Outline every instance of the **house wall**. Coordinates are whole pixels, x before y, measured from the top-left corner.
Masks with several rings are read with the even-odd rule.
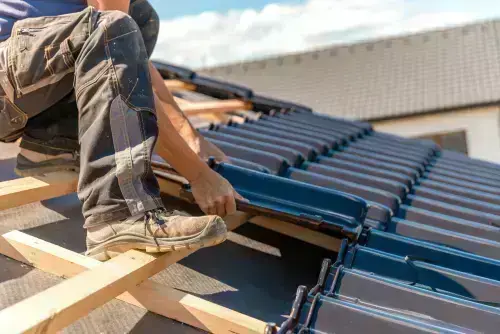
[[[461,131],[465,131],[467,140],[467,150],[470,157],[500,163],[500,107],[488,107],[449,112],[445,112],[438,114],[408,117],[400,119],[382,121],[373,123],[374,128],[378,131],[386,132],[406,137],[419,137]]]

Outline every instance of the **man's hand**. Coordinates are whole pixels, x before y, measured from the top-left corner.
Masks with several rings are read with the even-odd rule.
[[[211,157],[215,158],[216,162],[229,162],[229,158],[215,145],[207,140],[201,135],[197,135],[196,137],[190,140],[185,140],[190,147],[201,159],[206,161]]]
[[[228,181],[209,168],[206,173],[201,174],[198,178],[190,182],[191,188],[194,198],[199,206],[205,214],[216,215],[223,217],[230,215],[236,212],[236,206],[235,199],[246,201],[243,197],[236,192]]]

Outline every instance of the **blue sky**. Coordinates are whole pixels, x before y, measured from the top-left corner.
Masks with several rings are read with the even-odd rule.
[[[339,43],[346,43],[373,38],[412,33],[424,30],[464,24],[487,19],[500,18],[500,1],[496,0],[274,0],[186,0],[180,1],[150,0],[162,19],[159,40],[153,58],[197,68],[257,59],[282,54],[306,51]]]
[[[162,19],[170,19],[186,15],[193,15],[201,13],[205,11],[209,11],[226,12],[232,9],[244,9],[251,8],[260,10],[270,3],[300,3],[305,1],[300,0],[290,1],[251,0],[187,0],[179,1],[157,0],[150,0],[150,2],[155,8]]]

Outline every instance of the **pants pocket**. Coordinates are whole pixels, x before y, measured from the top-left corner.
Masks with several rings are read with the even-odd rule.
[[[75,59],[89,35],[91,9],[87,9],[79,13],[51,17],[29,18],[15,23],[9,45],[9,60],[17,98],[44,87],[58,82],[74,71]]]

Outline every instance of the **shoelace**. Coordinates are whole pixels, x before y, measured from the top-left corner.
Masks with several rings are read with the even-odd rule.
[[[156,231],[152,232],[152,234],[154,241],[158,247],[160,246],[155,236],[158,229],[162,229],[164,224],[165,224],[165,216],[167,216],[174,211],[163,209],[165,208],[160,208],[146,212],[144,216],[145,229],[146,227],[147,229],[147,223],[151,221],[155,223],[158,227],[157,226]]]
[[[169,216],[173,211],[164,209],[165,208],[161,208],[157,209],[146,212],[145,216],[145,222],[152,221],[156,224],[160,226],[165,224],[165,216]]]

